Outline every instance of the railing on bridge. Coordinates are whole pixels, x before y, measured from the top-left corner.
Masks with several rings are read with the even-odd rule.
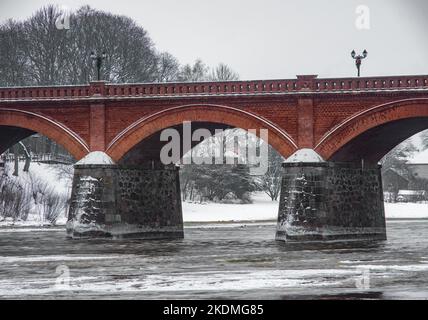
[[[72,164],[75,162],[72,156],[67,155],[57,154],[45,153],[47,154],[31,154],[31,162],[39,163],[62,164]],[[0,162],[14,162],[15,160],[15,154],[13,153],[5,153],[1,155],[0,156]],[[25,161],[26,159],[24,155],[19,155],[18,158],[19,161]]]
[[[215,82],[181,83],[157,83],[135,84],[111,84],[103,82],[93,82],[89,85],[42,87],[0,88],[0,100],[33,99],[59,99],[88,98],[93,96],[118,97],[163,96],[202,95],[224,95],[289,93],[298,92],[329,92],[354,91],[428,89],[428,75],[423,76],[404,76],[386,77],[319,79],[315,76],[298,76],[297,79],[279,80],[241,81]]]
[[[88,97],[90,96],[90,86],[86,85],[82,86],[77,85],[75,86],[59,86],[51,87],[53,86],[39,87],[22,87],[0,88],[0,99],[45,99],[49,98],[53,99],[58,98]]]

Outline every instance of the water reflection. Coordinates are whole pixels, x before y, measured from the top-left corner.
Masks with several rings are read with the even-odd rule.
[[[368,250],[381,250],[385,248],[386,240],[378,240],[374,241],[345,241],[323,242],[311,242],[299,243],[279,241],[275,243],[284,251],[314,250],[321,251],[330,251],[335,253],[339,250],[346,252],[348,250],[355,252],[360,250],[365,252]]]

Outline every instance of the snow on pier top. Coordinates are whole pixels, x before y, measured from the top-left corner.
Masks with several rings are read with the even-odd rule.
[[[108,165],[115,164],[113,160],[106,153],[99,151],[95,151],[90,153],[75,164],[80,165]]]
[[[313,162],[317,163],[320,162],[324,162],[323,158],[317,153],[313,150],[311,149],[305,148],[297,151],[286,160],[285,162],[289,163],[308,162]]]

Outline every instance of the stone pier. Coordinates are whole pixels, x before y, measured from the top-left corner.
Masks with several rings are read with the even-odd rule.
[[[385,220],[382,185],[380,166],[364,166],[360,164],[327,162],[283,163],[283,175],[277,226],[276,239],[284,241],[366,240],[386,240]]]
[[[76,164],[73,183],[71,201],[67,226],[67,235],[71,238],[108,238],[119,239],[123,238],[160,239],[183,238],[183,226],[178,167],[174,166],[128,166],[112,164]]]

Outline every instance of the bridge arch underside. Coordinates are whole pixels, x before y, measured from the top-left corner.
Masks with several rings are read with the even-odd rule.
[[[89,151],[87,144],[76,134],[62,124],[56,122],[51,119],[38,114],[33,113],[20,110],[10,109],[0,109],[0,154],[1,154],[20,141],[34,134],[38,133],[54,141],[65,148],[76,160],[78,160],[85,156]]]
[[[161,162],[160,156],[162,148],[172,141],[161,141],[161,137],[162,129],[144,139],[132,147],[118,162],[119,164],[134,165],[139,165],[153,162]],[[203,140],[197,141],[191,140],[191,144],[184,143],[183,125],[176,125],[165,129],[173,129],[177,131],[180,137],[180,156],[173,160],[175,163],[179,162],[186,153],[204,141]],[[202,122],[191,122],[191,137],[195,131],[201,129],[206,129],[214,136],[216,130],[223,130],[232,129],[233,127],[220,123]]]
[[[326,160],[338,162],[360,162],[363,160],[367,163],[377,164],[387,153],[402,142],[414,135],[424,130],[428,129],[428,99],[420,99],[402,100],[374,107],[358,114],[346,120],[334,128],[325,135],[314,149]]]
[[[0,155],[2,154],[15,145],[21,141],[33,135],[38,133],[47,136],[40,132],[31,130],[24,128],[12,126],[6,126],[0,125]],[[63,147],[72,155],[75,160],[77,160],[83,157],[84,153],[71,147],[68,143],[62,143],[48,136],[47,137],[61,145]]]
[[[385,155],[402,142],[414,135],[424,130],[428,129],[428,117],[420,117],[416,118],[412,118],[399,120],[387,123],[368,130],[351,140],[334,152],[328,160],[339,162],[358,162],[364,160],[364,162],[374,164],[379,162]]]
[[[10,126],[0,126],[0,155],[13,146],[22,140],[36,133],[36,132],[23,128],[16,127]]]
[[[114,139],[107,149],[107,153],[118,163],[129,164],[139,164],[146,161],[159,160],[161,150],[168,141],[164,142],[160,140],[160,135],[164,129],[174,128],[179,132],[181,145],[181,150],[180,155],[182,156],[202,141],[192,141],[190,148],[183,149],[183,137],[188,138],[183,132],[183,126],[184,122],[190,122],[192,136],[197,129],[208,129],[213,136],[217,129],[223,130],[233,128],[239,128],[245,130],[255,130],[256,135],[265,140],[260,130],[266,130],[268,136],[266,141],[284,157],[288,157],[297,150],[297,146],[294,140],[284,131],[269,121],[256,115],[237,109],[224,106],[212,105],[190,105],[165,110],[155,115],[138,121],[126,129]]]

